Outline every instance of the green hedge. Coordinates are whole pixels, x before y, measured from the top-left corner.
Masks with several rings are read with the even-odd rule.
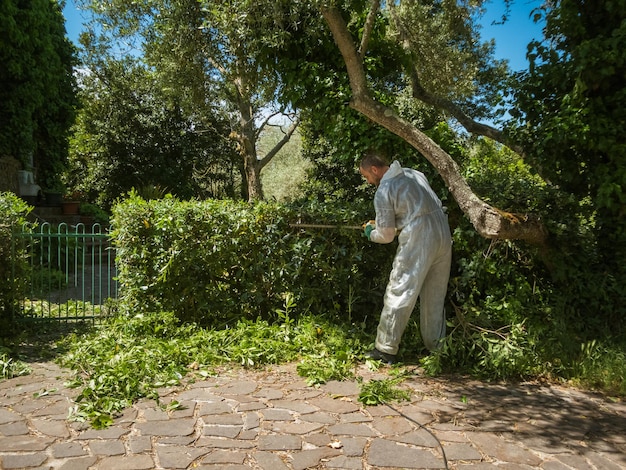
[[[293,299],[298,311],[342,316],[355,323],[377,316],[396,244],[383,247],[372,244],[363,238],[359,230],[341,229],[314,229],[304,230],[289,226],[293,221],[356,225],[371,216],[358,209],[330,212],[326,206],[324,216],[313,207],[293,207],[272,203],[251,204],[227,200],[180,201],[172,197],[147,201],[133,193],[113,208],[114,232],[123,302],[134,311],[173,311],[182,321],[191,321],[208,326],[221,326],[236,318],[275,318],[288,297]]]
[[[13,246],[13,231],[21,229],[26,222],[26,216],[33,209],[13,193],[9,192],[0,192],[0,304],[0,332],[11,334],[12,330],[8,325],[12,317],[15,303],[23,297],[28,276],[28,265],[25,258],[25,251],[18,246]]]

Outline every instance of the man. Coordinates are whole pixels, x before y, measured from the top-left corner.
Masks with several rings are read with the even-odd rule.
[[[451,264],[452,241],[448,221],[441,202],[431,188],[423,173],[403,167],[395,160],[390,166],[384,158],[375,153],[369,152],[361,159],[360,172],[367,182],[377,187],[374,200],[376,216],[375,224],[367,223],[364,233],[370,241],[377,243],[390,243],[398,232],[398,246],[384,297],[384,305],[379,322],[374,350],[368,353],[368,357],[391,364],[395,362],[401,339],[419,295],[420,301],[420,330],[425,346],[431,351],[437,349],[446,329],[444,305]]]

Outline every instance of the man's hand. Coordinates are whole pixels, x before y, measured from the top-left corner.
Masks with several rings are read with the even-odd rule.
[[[370,240],[371,233],[375,228],[375,220],[371,220],[366,223],[363,226],[364,229],[363,236]]]

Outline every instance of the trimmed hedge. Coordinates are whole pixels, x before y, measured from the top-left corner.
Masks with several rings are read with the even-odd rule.
[[[344,316],[351,322],[361,322],[378,314],[396,243],[387,246],[373,245],[361,236],[361,231],[346,229],[302,229],[289,226],[295,221],[353,225],[362,223],[370,215],[356,209],[331,212],[325,206],[323,220],[314,207],[291,207],[274,203],[249,203],[226,200],[181,201],[169,196],[159,200],[144,200],[133,193],[113,208],[114,239],[117,251],[119,281],[122,287],[121,298],[133,311],[172,311],[182,320],[209,326],[222,326],[235,319],[276,318],[288,298],[293,299],[297,311]]]

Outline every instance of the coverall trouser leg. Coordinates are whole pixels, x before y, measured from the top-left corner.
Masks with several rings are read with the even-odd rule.
[[[399,243],[384,298],[384,304],[377,331],[376,348],[381,351],[393,355],[397,354],[400,342],[418,298],[420,298],[420,329],[425,346],[430,350],[436,350],[440,341],[445,335],[445,317],[444,306],[451,265],[451,238],[446,214],[441,211],[421,217],[414,223],[403,229],[398,238]]]

